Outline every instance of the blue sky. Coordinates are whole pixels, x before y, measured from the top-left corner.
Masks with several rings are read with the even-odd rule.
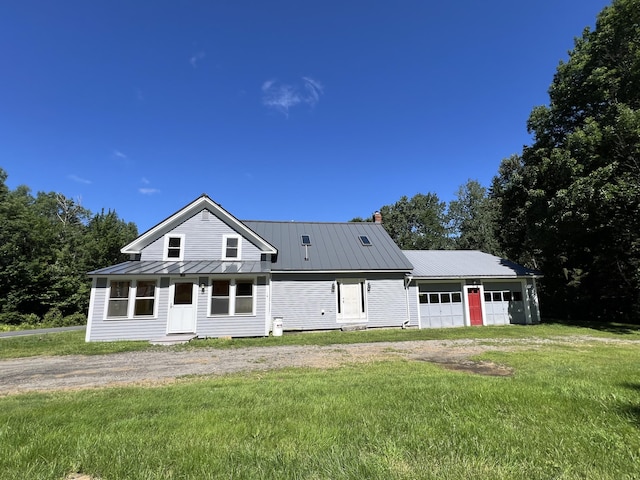
[[[205,192],[239,219],[315,221],[346,221],[356,216],[365,216],[405,195],[433,192],[447,202],[470,177],[488,186],[501,161],[530,142],[525,123],[533,106],[548,103],[547,91],[559,61],[566,58],[574,40],[609,2],[602,0],[461,0],[454,2],[417,1],[118,1],[52,1],[8,0],[0,8],[0,166],[7,171],[9,187],[26,184],[34,191],[56,191],[77,199],[89,210],[115,209],[121,218],[136,223],[141,233]]]

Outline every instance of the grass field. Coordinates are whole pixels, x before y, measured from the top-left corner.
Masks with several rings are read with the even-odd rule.
[[[296,369],[219,377],[214,379],[186,378],[174,385],[150,388],[123,388],[0,397],[0,479],[61,479],[75,471],[102,479],[215,479],[219,478],[276,479],[627,479],[640,478],[640,349],[637,344],[594,344],[549,346],[528,351],[483,353],[482,358],[513,367],[512,377],[491,377],[449,371],[428,362],[406,361],[382,362],[324,370]],[[614,336],[637,340],[637,334]]]
[[[391,341],[464,339],[465,338],[487,339],[498,338],[550,338],[558,336],[581,335],[615,338],[625,338],[640,339],[640,325],[602,324],[568,325],[556,323],[544,323],[546,324],[525,326],[517,325],[475,328],[415,329],[373,329],[364,331],[344,332],[339,331],[309,332],[302,334],[286,334],[280,337],[238,338],[229,340],[223,339],[205,339],[192,341],[188,345],[173,347],[174,349],[209,348],[242,348],[254,346],[301,345],[323,345]],[[0,358],[15,358],[42,355],[67,355],[71,354],[86,355],[102,354],[155,349],[147,342],[133,341],[111,342],[97,342],[85,343],[85,331],[72,331],[51,334],[6,338],[0,338]]]

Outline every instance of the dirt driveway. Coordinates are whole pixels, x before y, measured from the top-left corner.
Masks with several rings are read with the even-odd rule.
[[[627,343],[619,340],[601,339],[590,337],[563,337],[551,340],[538,339],[418,341],[320,346],[297,346],[255,347],[236,349],[217,349],[199,348],[180,350],[171,349],[89,356],[30,357],[0,361],[0,396],[36,391],[69,390],[126,385],[146,385],[168,383],[188,375],[214,376],[243,371],[262,371],[287,367],[331,368],[350,363],[358,363],[389,359],[404,359],[433,362],[449,368],[487,375],[511,375],[511,370],[507,367],[487,362],[472,361],[470,357],[488,351],[511,351],[525,349],[534,349],[546,344],[610,342]]]

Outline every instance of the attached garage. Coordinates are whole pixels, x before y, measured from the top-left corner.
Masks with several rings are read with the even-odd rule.
[[[464,326],[464,310],[462,300],[462,283],[455,283],[435,284],[421,281],[418,286],[419,312],[423,328],[435,328]]]
[[[409,296],[415,299],[418,308],[408,308],[418,319],[411,318],[411,324],[417,324],[421,328],[436,328],[481,325],[495,325],[539,323],[540,319],[535,279],[541,277],[540,273],[501,258],[478,251],[402,251],[414,266],[409,287]]]

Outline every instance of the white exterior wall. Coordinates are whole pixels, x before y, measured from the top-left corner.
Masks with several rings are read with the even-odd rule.
[[[152,317],[124,318],[106,318],[108,283],[109,279],[105,277],[101,283],[107,282],[104,288],[95,287],[93,295],[93,308],[86,339],[88,341],[143,340],[149,340],[161,337],[167,334],[169,303],[170,279],[175,279],[180,277],[164,277],[158,281],[156,301],[157,316]],[[196,335],[200,337],[217,337],[221,336],[244,337],[265,336],[268,332],[268,299],[267,295],[269,287],[268,280],[261,276],[254,286],[255,308],[253,315],[218,316],[207,316],[210,299],[210,291],[208,287],[202,293],[199,285],[194,299],[196,311]],[[114,280],[130,280],[130,278],[110,277]],[[205,280],[201,277],[199,281]]]
[[[365,288],[366,320],[353,322],[371,327],[400,327],[407,318],[407,296],[404,289],[404,279],[399,275],[394,278],[384,278],[379,273],[375,276],[355,273],[351,275],[341,274],[274,274],[272,281],[272,317],[282,317],[284,330],[312,330],[335,329],[351,324],[349,322],[339,321],[337,313],[337,297],[338,281],[352,279],[365,281],[371,288]]]
[[[201,211],[173,229],[169,234],[184,234],[184,261],[203,260],[220,260],[223,255],[223,235],[237,235],[237,232],[212,214],[208,214],[208,220],[203,220],[203,212]],[[164,234],[145,247],[141,253],[141,261],[160,261],[164,260],[165,238]],[[261,256],[260,250],[245,238],[241,237],[241,260],[259,261]]]

